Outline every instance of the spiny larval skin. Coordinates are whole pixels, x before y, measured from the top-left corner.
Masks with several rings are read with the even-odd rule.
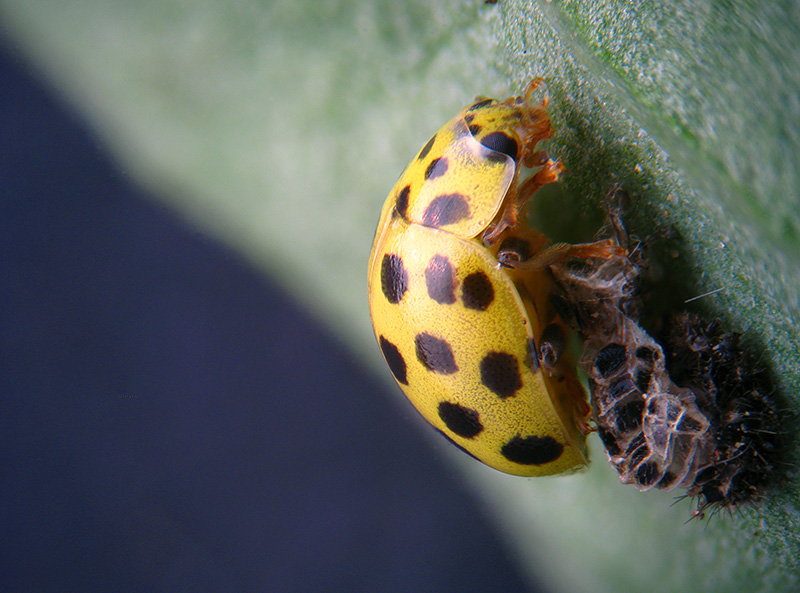
[[[757,501],[776,476],[781,446],[780,423],[768,375],[740,345],[738,334],[724,331],[719,321],[708,321],[687,312],[667,318],[659,343],[640,324],[642,303],[640,286],[645,254],[639,245],[623,256],[554,265],[550,268],[564,292],[563,298],[571,307],[571,322],[586,340],[581,364],[589,379],[594,420],[609,460],[623,483],[634,485],[639,491],[684,489],[698,500],[698,515],[707,509],[730,509],[740,504]],[[613,236],[626,237],[620,221],[612,218]]]

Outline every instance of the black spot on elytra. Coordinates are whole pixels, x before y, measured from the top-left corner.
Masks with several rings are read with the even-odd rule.
[[[610,344],[599,351],[596,356],[595,361],[595,366],[602,377],[607,377],[619,368],[627,359],[626,350],[624,346],[620,344]]]
[[[419,360],[427,370],[437,373],[447,375],[455,373],[458,369],[451,346],[447,341],[436,337],[427,333],[417,334],[415,341],[416,353]]]
[[[405,361],[402,356],[397,347],[382,336],[380,336],[379,343],[385,359],[392,373],[398,382],[404,385],[408,385],[407,378],[407,369]]]
[[[480,125],[476,124],[469,124],[468,128],[473,137],[477,136],[477,134],[481,131],[482,127]]]
[[[440,157],[432,159],[425,171],[425,179],[433,179],[441,176],[445,174],[448,168],[448,160],[444,157]]]
[[[456,289],[456,275],[455,270],[447,257],[437,254],[431,258],[425,271],[425,278],[428,294],[431,299],[440,304],[452,304],[456,302],[455,287]]]
[[[381,270],[381,287],[384,295],[388,302],[395,304],[400,302],[408,288],[408,274],[404,267],[401,257],[395,254],[385,254],[382,261]]]
[[[522,437],[519,435],[512,439],[502,447],[501,452],[504,457],[510,461],[523,465],[540,465],[552,462],[558,459],[562,454],[564,447],[554,439],[548,436],[542,437],[534,436]]]
[[[540,356],[542,365],[546,368],[554,368],[563,353],[566,343],[566,336],[562,327],[556,323],[552,323],[545,327],[540,338]]]
[[[481,383],[503,399],[512,396],[522,387],[522,380],[520,375],[518,362],[515,356],[507,353],[497,352],[488,352],[480,362]]]
[[[396,198],[395,205],[395,209],[398,214],[403,218],[407,218],[407,213],[410,189],[410,185],[406,185],[403,189],[401,189]]]
[[[493,132],[483,137],[479,142],[496,153],[501,153],[510,157],[516,161],[518,147],[517,143],[513,138],[502,132]],[[495,154],[488,155],[489,160],[503,162],[505,159]]]
[[[462,287],[462,301],[465,307],[474,310],[485,311],[494,300],[494,289],[490,279],[484,272],[475,272],[470,274],[463,280]]]
[[[466,109],[469,111],[474,111],[480,109],[493,103],[495,99],[486,99],[475,103]]]
[[[459,436],[469,439],[473,438],[479,434],[484,428],[480,421],[478,412],[469,408],[453,403],[444,401],[440,403],[438,407],[438,414],[440,418],[450,431]]]
[[[469,217],[470,213],[468,200],[464,195],[457,193],[451,194],[443,194],[435,197],[425,209],[422,220],[422,224],[431,227],[438,228],[455,223]]]
[[[425,145],[421,150],[417,158],[420,160],[424,159],[428,154],[436,140],[436,134],[434,134]]]

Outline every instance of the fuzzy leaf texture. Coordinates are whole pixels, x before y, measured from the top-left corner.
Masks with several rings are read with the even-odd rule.
[[[714,291],[698,307],[744,335],[745,344],[773,371],[784,410],[797,409],[800,386],[797,319],[800,307],[800,12],[797,2],[710,1],[616,2],[609,0],[501,1],[492,7],[478,1],[310,0],[240,1],[128,0],[0,0],[0,19],[27,56],[88,119],[128,173],[196,225],[232,245],[297,295],[389,382],[369,326],[366,297],[366,261],[380,206],[397,176],[430,134],[477,94],[500,97],[519,92],[533,75],[545,77],[555,134],[547,146],[569,169],[562,186],[542,193],[532,215],[555,238],[587,240],[572,222],[594,209],[612,183],[620,183],[633,197],[629,223],[641,235],[672,227],[679,237],[676,261],[664,268],[661,285],[686,298]],[[529,573],[555,591],[721,591],[773,592],[797,590],[800,570],[800,485],[794,471],[758,505],[729,517],[685,523],[693,507],[687,500],[672,506],[674,494],[638,492],[619,483],[594,436],[590,470],[565,478],[526,480],[502,476],[454,453],[453,460],[482,495]],[[786,412],[788,432],[796,430],[794,416]]]

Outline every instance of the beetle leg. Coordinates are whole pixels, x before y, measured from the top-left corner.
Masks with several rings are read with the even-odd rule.
[[[500,264],[519,269],[542,269],[560,262],[569,257],[585,259],[590,258],[608,259],[615,257],[624,257],[628,254],[625,249],[609,239],[588,243],[575,244],[561,243],[556,243],[548,245],[528,260],[522,261],[515,261],[506,253],[500,253]]]

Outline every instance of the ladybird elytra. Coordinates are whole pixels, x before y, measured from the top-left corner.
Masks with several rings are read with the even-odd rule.
[[[547,238],[525,225],[522,213],[526,199],[541,185],[556,180],[561,167],[535,146],[552,133],[544,104],[531,103],[530,94],[539,81],[532,82],[524,96],[503,100],[483,99],[471,104],[429,139],[403,173],[385,201],[369,263],[369,304],[375,335],[385,359],[401,389],[428,422],[463,449],[486,464],[506,473],[528,476],[559,474],[582,468],[588,461],[585,441],[589,408],[568,353],[561,354],[561,336],[567,336],[567,328],[550,301],[554,284],[545,264],[516,267],[498,263],[498,253],[508,241],[514,242],[518,262],[546,251]],[[541,170],[519,185],[521,168],[541,164]],[[540,364],[542,340],[546,342],[547,366]]]
[[[569,380],[543,373],[537,364],[531,364],[530,343],[537,343],[544,329],[543,320],[528,314],[534,309],[533,300],[527,307],[509,274],[498,266],[491,253],[474,241],[462,239],[440,230],[393,219],[383,247],[385,256],[380,263],[385,273],[374,275],[380,297],[371,300],[374,330],[388,363],[391,356],[403,360],[402,375],[398,377],[397,366],[389,365],[407,396],[428,422],[485,464],[515,475],[538,475],[561,473],[586,464],[583,436],[570,414],[569,396],[584,402],[582,391],[570,368],[559,369]],[[463,414],[471,412],[478,430],[465,435],[457,432],[460,419],[441,414],[441,403],[459,406]],[[521,463],[524,453],[518,453],[515,462],[507,459],[511,441],[530,454],[531,463]],[[469,278],[479,279],[479,289],[470,288]],[[402,269],[387,270],[397,261],[402,261]],[[538,452],[537,443],[547,451]]]

